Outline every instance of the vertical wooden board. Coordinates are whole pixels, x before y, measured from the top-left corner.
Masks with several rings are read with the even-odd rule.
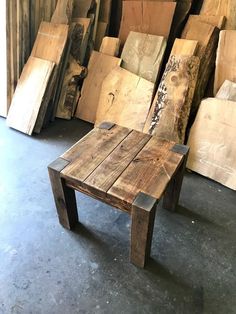
[[[75,116],[83,120],[93,123],[95,122],[98,103],[102,85],[104,78],[117,66],[121,64],[121,59],[100,53],[100,52],[93,51],[89,62],[88,69],[88,75],[84,81],[81,93],[81,97],[77,108]]]
[[[31,135],[33,131],[43,98],[45,94],[46,88],[52,74],[53,69],[55,65],[54,63],[49,61],[40,59],[38,58],[30,57],[23,70],[20,78],[18,82],[16,90],[14,94],[12,102],[7,119],[7,125],[27,134]]]
[[[109,26],[111,13],[111,8],[112,0],[101,0],[100,5],[99,17],[99,21],[107,23]]]
[[[68,24],[71,22],[73,7],[73,1],[71,0],[58,0],[56,8],[52,16],[51,21],[52,23],[63,24]]]
[[[226,21],[226,17],[221,15],[190,15],[189,18],[189,20],[193,20],[206,23],[211,25],[214,26],[218,27],[219,29],[223,29],[225,25]]]
[[[102,22],[98,21],[97,30],[96,36],[95,43],[94,47],[96,51],[99,51],[102,43],[103,37],[104,39],[105,35],[107,35],[108,24],[106,22]]]
[[[78,1],[74,1],[73,18],[86,18],[88,17],[88,13],[90,9],[94,6],[94,0],[76,0]]]
[[[236,130],[235,126],[236,116],[236,103],[231,101],[224,100],[213,98],[209,98],[202,101],[198,114],[190,133],[188,144],[190,147],[190,153],[187,165],[189,169],[214,180],[232,189],[236,190],[236,161],[235,157],[236,153],[236,145],[235,136]]]
[[[226,79],[236,82],[236,30],[226,30],[220,32],[220,37],[217,52],[214,87],[214,94],[215,96],[219,89]]]
[[[99,101],[96,117],[96,125],[106,121],[112,122],[125,127],[131,128],[138,131],[142,131],[150,108],[154,85],[154,84],[128,71],[119,67],[117,67],[111,71],[103,81]]]
[[[97,33],[98,23],[99,14],[100,8],[100,0],[95,0],[96,5],[96,9],[94,13],[94,18],[93,33],[92,38],[95,43]]]
[[[118,56],[119,54],[120,45],[120,41],[119,38],[111,37],[107,37],[107,36],[103,38],[102,43],[100,47],[99,52],[112,56]]]
[[[217,94],[216,93],[216,98],[221,99],[227,100],[234,101],[236,102],[236,83],[233,82],[228,80],[225,80],[225,81],[221,87],[220,88]]]
[[[175,41],[171,51],[171,55],[176,55],[189,56],[195,56],[198,48],[198,41],[194,40],[180,39],[177,38]]]
[[[128,36],[121,55],[122,62],[121,66],[125,69],[141,77],[154,83],[156,82],[162,63],[166,46],[166,39],[162,36],[151,35],[142,33],[133,32],[131,31]]]
[[[225,16],[227,20],[226,21],[225,29],[236,29],[236,0],[204,0],[201,10],[200,14],[203,15],[220,15]]]
[[[194,56],[189,57],[172,55],[167,65],[160,84],[158,88],[156,100],[154,103],[155,108],[152,116],[152,120],[149,132],[157,136],[179,143],[183,143],[185,138],[185,133],[196,84],[199,66],[199,58]]]
[[[51,61],[56,63],[56,65],[59,65],[67,41],[68,33],[68,25],[50,23],[46,22],[42,22],[40,26],[38,34],[34,45],[31,54],[31,56]]]
[[[135,31],[148,34],[162,36],[168,38],[175,10],[176,3],[172,2],[138,1],[123,1],[123,6],[121,23],[119,37],[121,40],[121,45],[123,46],[128,36],[130,31]]]

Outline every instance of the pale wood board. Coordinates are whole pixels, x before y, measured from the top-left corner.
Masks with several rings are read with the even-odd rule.
[[[120,67],[117,67],[111,71],[103,81],[96,116],[96,126],[105,121],[112,122],[122,126],[131,128],[138,131],[142,131],[150,108],[154,84]]]
[[[121,64],[121,59],[104,54],[99,52],[93,51],[91,55],[90,60],[88,66],[88,74],[83,84],[81,95],[75,115],[76,117],[89,122],[94,123],[96,118],[96,113],[100,94],[103,81],[106,76],[117,66]]]
[[[171,55],[177,55],[188,56],[192,56],[196,55],[198,47],[198,41],[194,40],[180,39],[177,38],[175,41],[171,51]]]
[[[152,35],[141,33],[131,31],[129,34],[124,46],[121,56],[122,62],[121,66],[125,69],[145,79],[155,83],[159,74],[163,59],[166,47],[166,39],[162,36]]]
[[[221,87],[220,88],[217,94],[216,93],[216,98],[221,99],[233,101],[236,101],[236,83],[233,82],[228,80],[225,80],[225,81]]]
[[[195,89],[199,66],[199,58],[195,56],[178,56],[172,55],[168,62],[160,84],[157,93],[151,112],[153,112],[151,125],[149,131],[150,133],[168,140],[183,144],[185,139],[185,133],[187,125],[193,97]],[[149,123],[149,119],[147,119],[147,123]],[[146,132],[146,125],[145,130]]]
[[[227,18],[226,22],[225,29],[236,29],[236,0],[204,0],[203,3],[200,14],[203,15],[219,15],[224,16]]]
[[[166,38],[168,38],[175,10],[176,4],[175,2],[143,1],[123,1],[123,6],[121,24],[120,28],[119,37],[121,40],[121,45],[123,46],[128,36],[130,31],[133,31],[145,33],[153,35],[163,36]]]
[[[214,180],[232,189],[236,190],[236,141],[235,137],[236,129],[235,123],[236,119],[236,102],[235,102],[213,98],[209,98],[202,101],[202,102],[195,121],[190,133],[188,144],[190,147],[190,153],[187,165],[189,169]]]
[[[206,23],[211,25],[214,26],[218,27],[219,29],[223,29],[225,25],[226,21],[226,17],[222,15],[190,15],[189,18],[191,20],[195,20],[197,21]]]
[[[115,37],[107,37],[107,36],[103,38],[99,51],[99,52],[112,56],[117,56],[119,55],[120,43],[120,39]]]
[[[58,0],[57,3],[56,8],[52,16],[51,21],[52,23],[63,24],[69,24],[71,21],[73,8],[73,4],[74,0]]]
[[[214,94],[215,96],[221,86],[225,80],[230,80],[234,82],[236,82],[236,30],[224,30],[220,32],[220,37],[217,51],[216,66],[215,73],[214,90]]]
[[[16,90],[14,94],[12,102],[7,119],[7,125],[24,133],[31,135],[33,131],[37,118],[45,93],[48,84],[54,68],[55,64],[53,62],[32,57],[30,57],[25,66],[18,82]]]

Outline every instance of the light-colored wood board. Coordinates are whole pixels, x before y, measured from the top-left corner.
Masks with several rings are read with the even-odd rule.
[[[201,22],[203,22],[211,25],[214,26],[218,27],[219,29],[223,29],[225,25],[226,21],[226,17],[225,16],[215,15],[190,15],[189,18],[189,20],[195,20]]]
[[[17,85],[7,119],[7,125],[24,133],[31,135],[33,131],[44,95],[54,67],[55,65],[53,62],[32,57],[30,57],[23,70]]]
[[[236,103],[236,83],[233,82],[228,80],[225,80],[225,81],[221,87],[220,88],[217,94],[216,93],[216,98],[226,100],[235,101]]]
[[[83,69],[70,54],[69,59],[69,61],[68,66],[66,70],[63,82],[59,101],[57,109],[56,117],[66,119],[71,119],[73,112],[73,105],[72,107],[68,107],[65,102],[67,94],[68,87],[71,81],[74,76],[80,76]]]
[[[97,27],[97,31],[96,36],[95,43],[94,47],[96,51],[99,51],[102,43],[103,38],[107,35],[108,24],[106,22],[102,22],[98,21]]]
[[[100,52],[93,51],[88,65],[88,75],[84,81],[81,93],[81,97],[79,101],[75,116],[83,120],[93,123],[95,122],[97,109],[98,104],[102,85],[104,78],[117,66],[121,64],[121,59],[100,53]]]
[[[73,7],[73,0],[58,0],[57,3],[56,8],[52,16],[51,21],[52,23],[63,24],[68,24],[71,22]]]
[[[236,153],[236,142],[235,138],[236,128],[235,124],[236,118],[236,103],[230,101],[213,98],[209,98],[202,101],[202,102],[195,121],[190,133],[188,144],[190,147],[190,153],[187,165],[189,169],[214,180],[232,189],[236,190],[236,161],[235,157]]]
[[[195,56],[198,48],[198,41],[194,40],[181,39],[177,38],[175,41],[171,51],[171,55],[176,55],[189,56]]]
[[[119,37],[121,40],[121,45],[123,46],[128,36],[130,31],[133,31],[145,33],[153,35],[163,36],[166,38],[168,38],[175,10],[176,4],[175,2],[135,1],[123,1],[123,6],[121,23]]]
[[[214,94],[215,96],[219,89],[221,87],[225,80],[230,80],[234,82],[236,82],[236,30],[225,30],[220,32],[220,37],[217,51],[216,66],[215,73],[214,90]]]
[[[141,77],[154,83],[156,82],[162,63],[166,47],[166,39],[162,36],[152,35],[141,33],[131,31],[129,34],[124,46],[121,56],[122,62],[121,66],[125,69]]]
[[[31,56],[51,61],[57,65],[60,63],[63,52],[67,41],[68,33],[68,25],[50,23],[46,22],[42,22],[40,26],[38,34],[34,45],[31,54]]]
[[[111,71],[103,81],[96,116],[96,126],[105,121],[112,122],[125,127],[131,128],[138,131],[142,131],[150,108],[154,85],[154,84],[120,67],[117,67]]]
[[[150,112],[150,115],[152,112],[152,119],[149,132],[154,134],[156,136],[164,138],[168,140],[183,144],[185,139],[185,133],[195,89],[199,67],[199,58],[195,56],[178,56],[172,55],[168,62],[156,95],[154,103]],[[144,131],[149,127],[146,123]],[[147,123],[151,120],[148,118]]]
[[[236,0],[204,0],[203,3],[200,14],[203,15],[219,15],[224,16],[227,18],[226,22],[225,29],[236,29]]]
[[[115,37],[109,37],[107,36],[103,38],[99,51],[99,52],[112,56],[116,56],[116,58],[119,54],[120,46],[120,39]]]

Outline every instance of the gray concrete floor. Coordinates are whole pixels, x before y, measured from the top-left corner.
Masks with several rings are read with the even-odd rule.
[[[0,268],[0,313],[66,314],[83,313],[152,313],[167,314],[172,313],[187,314],[191,313],[222,314],[236,313],[236,193],[216,183],[195,174],[187,173],[185,177],[178,212],[173,214],[166,211],[159,205],[156,218],[152,251],[152,258],[146,270],[139,269],[128,262],[130,219],[128,215],[77,193],[81,225],[80,223],[74,232],[65,231],[58,223],[47,172],[47,165],[88,132],[91,126],[78,120],[69,122],[57,121],[44,130],[40,136],[29,137],[6,127],[4,119],[0,119]]]

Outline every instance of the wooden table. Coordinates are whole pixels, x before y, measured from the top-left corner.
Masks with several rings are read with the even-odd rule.
[[[164,196],[163,206],[167,209],[174,211],[178,202],[188,153],[188,147],[171,142],[139,132],[109,123],[104,123],[94,129],[56,160],[48,168],[53,192],[60,222],[66,229],[72,229],[78,221],[78,217],[75,194],[75,190],[79,191],[119,209],[128,212],[131,216],[131,262],[140,267],[144,267],[150,254],[156,206],[163,194]]]

